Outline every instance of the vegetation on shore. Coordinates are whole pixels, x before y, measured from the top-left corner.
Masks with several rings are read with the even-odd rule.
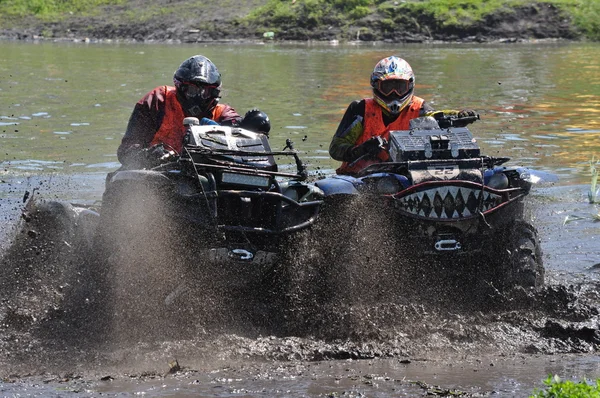
[[[421,1],[417,0],[399,1],[375,0],[268,0],[266,5],[253,11],[246,20],[265,27],[283,27],[302,26],[312,30],[322,25],[338,26],[360,25],[374,15],[378,15],[381,31],[393,31],[400,27],[410,30],[418,29],[430,23],[437,29],[459,32],[469,32],[499,15],[505,15],[510,20],[511,14],[516,15],[519,9],[526,7],[531,8],[533,13],[542,13],[545,8],[555,9],[565,18],[571,20],[575,28],[590,40],[600,40],[600,3],[596,0],[540,0],[533,2],[524,2],[520,0],[437,0]],[[365,24],[366,30],[370,26]]]
[[[477,41],[504,39],[528,39],[555,38],[600,40],[600,2],[596,0],[538,0],[525,2],[519,0],[250,0],[239,2],[212,0],[160,0],[147,4],[138,0],[0,0],[0,21],[3,28],[16,30],[36,27],[43,36],[58,37],[72,25],[83,35],[100,38],[132,38],[138,40],[148,36],[157,40],[203,41],[213,39],[239,39],[272,37],[283,40],[382,40],[398,42],[418,42],[434,40]],[[170,32],[148,34],[150,30],[165,30],[168,23]],[[194,30],[201,30],[200,34],[191,37],[185,33]]]
[[[595,384],[589,384],[585,381],[575,382],[568,380],[562,380],[557,376],[549,376],[544,382],[546,389],[541,391],[539,390],[534,391],[534,393],[530,398],[600,398],[600,379],[596,380]]]
[[[63,18],[63,16],[70,15],[77,13],[92,13],[99,10],[99,7],[106,5],[125,3],[125,0],[0,0],[0,16],[7,17],[21,17],[34,16],[42,20],[50,20]]]

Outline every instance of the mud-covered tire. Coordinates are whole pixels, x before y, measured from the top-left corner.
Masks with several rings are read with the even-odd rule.
[[[540,289],[544,283],[545,270],[543,264],[541,247],[537,231],[531,224],[523,221],[517,221],[512,226],[508,233],[507,246],[505,249],[505,255],[501,256],[502,260],[500,267],[502,274],[504,285],[508,288],[519,286],[525,288],[532,288],[536,290]]]

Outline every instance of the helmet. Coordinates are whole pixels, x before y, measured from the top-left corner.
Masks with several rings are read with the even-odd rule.
[[[221,75],[215,65],[207,58],[201,55],[196,55],[184,61],[175,72],[173,78],[174,84],[177,90],[178,98],[184,109],[190,116],[199,116],[203,113],[209,112],[218,104],[221,87]]]
[[[255,108],[248,111],[240,123],[240,127],[256,132],[261,133],[268,135],[271,127],[269,117],[263,112]]]
[[[415,77],[411,66],[403,59],[396,56],[390,56],[379,61],[375,67],[371,76],[370,83],[373,88],[374,98],[377,103],[384,109],[394,115],[399,114],[411,101],[413,96]]]

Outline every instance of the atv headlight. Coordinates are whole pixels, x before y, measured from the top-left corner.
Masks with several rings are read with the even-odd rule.
[[[390,176],[390,177],[378,178],[375,184],[375,189],[377,193],[384,194],[393,194],[398,192],[402,189],[399,181],[395,178]]]
[[[509,184],[509,182],[508,178],[504,173],[500,172],[501,173],[496,173],[492,175],[489,179],[487,183],[488,186],[495,189],[504,189],[508,188]]]
[[[227,172],[222,172],[222,182],[231,184],[242,185],[267,188],[270,186],[270,177],[266,176],[260,176],[247,174],[243,174]]]

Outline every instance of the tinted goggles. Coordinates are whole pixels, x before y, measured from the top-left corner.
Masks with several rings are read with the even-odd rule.
[[[188,98],[197,98],[206,99],[214,97],[219,94],[217,93],[215,96],[215,90],[219,87],[214,85],[204,85],[185,82],[181,82],[180,85],[180,89],[183,94]]]
[[[388,96],[395,92],[398,96],[402,97],[406,95],[413,87],[413,81],[409,80],[399,79],[389,79],[385,80],[378,80],[378,89],[383,95]]]

